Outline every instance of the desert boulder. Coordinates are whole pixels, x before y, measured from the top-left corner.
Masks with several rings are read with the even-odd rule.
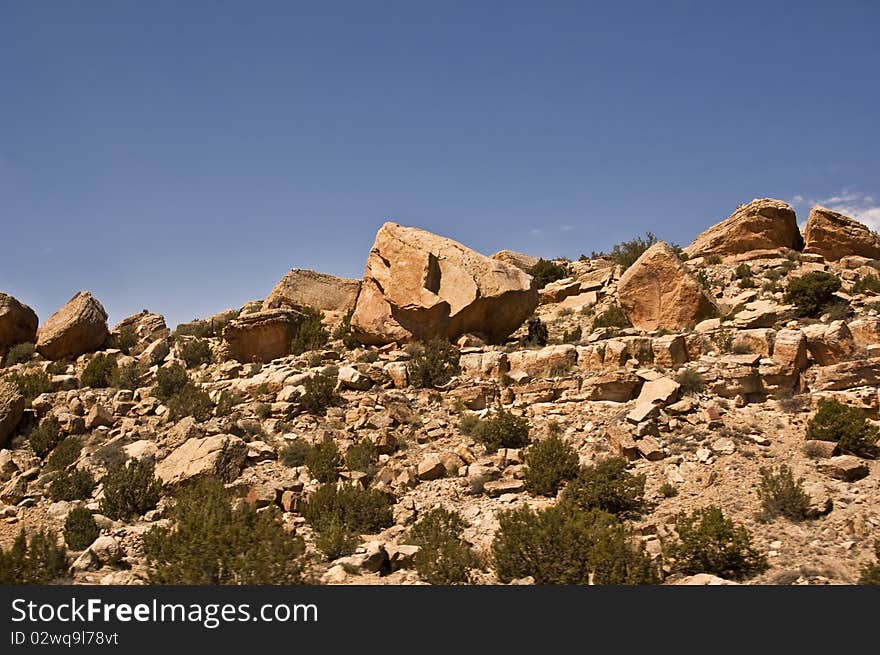
[[[55,360],[68,358],[73,359],[83,354],[96,351],[104,345],[109,335],[107,324],[107,314],[101,303],[88,291],[80,291],[66,304],[49,318],[38,331],[36,346],[37,351],[48,359]]]
[[[37,316],[33,310],[10,295],[0,292],[0,355],[12,346],[22,343],[35,343],[38,321]]]
[[[820,206],[812,207],[805,229],[805,252],[819,254],[829,261],[836,261],[848,256],[856,255],[873,259],[880,259],[880,237],[863,224],[842,214]]]

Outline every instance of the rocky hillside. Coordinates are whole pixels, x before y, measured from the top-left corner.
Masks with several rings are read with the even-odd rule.
[[[876,459],[880,367],[880,237],[852,219],[816,206],[802,236],[792,207],[773,199],[750,201],[683,248],[640,238],[579,261],[548,262],[505,250],[489,258],[444,237],[390,223],[379,230],[361,281],[294,269],[261,301],[169,330],[161,316],[144,311],[109,329],[104,307],[84,291],[43,323],[19,300],[0,293],[0,489],[0,579],[10,581],[32,561],[30,580],[95,583],[311,581],[338,584],[617,582],[827,584],[877,580],[875,540],[880,539],[880,469]]]

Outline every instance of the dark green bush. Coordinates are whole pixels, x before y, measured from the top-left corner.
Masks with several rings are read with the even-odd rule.
[[[88,470],[73,468],[61,472],[51,481],[48,491],[53,501],[63,501],[84,500],[90,498],[96,486],[96,481]]]
[[[539,259],[537,263],[525,271],[536,280],[538,290],[550,283],[568,277],[569,274],[567,268],[550,260]]]
[[[322,348],[326,345],[329,338],[328,332],[322,325],[323,312],[314,308],[306,306],[299,310],[304,316],[295,329],[290,345],[291,353],[297,355]]]
[[[612,305],[593,319],[592,330],[603,328],[623,328],[630,327],[630,323],[623,309],[618,305]]]
[[[832,300],[835,294],[841,287],[841,281],[837,276],[821,271],[813,271],[802,276],[791,279],[785,292],[785,301],[795,306],[797,315],[803,317],[817,317],[821,315],[823,310]]]
[[[144,551],[151,566],[150,580],[152,584],[191,585],[285,585],[303,583],[305,545],[302,539],[291,534],[285,530],[276,510],[258,511],[245,502],[232,507],[221,482],[215,479],[204,479],[179,494],[167,515],[173,524],[171,528],[156,527],[144,535]]]
[[[366,473],[370,477],[374,476],[376,469],[376,464],[378,460],[378,452],[373,442],[368,438],[364,438],[359,441],[348,448],[345,456],[345,465],[351,471],[358,471]]]
[[[112,346],[121,350],[124,354],[129,355],[132,348],[137,345],[138,339],[134,327],[131,325],[127,325],[122,328],[118,334],[114,335],[111,341]]]
[[[334,523],[341,524],[346,530],[356,533],[377,533],[393,524],[391,509],[393,498],[389,495],[374,489],[367,490],[358,485],[345,485],[339,488],[335,482],[320,486],[303,505],[302,514],[313,527],[320,532]]]
[[[583,332],[581,326],[577,326],[571,331],[564,331],[562,339],[563,343],[569,343],[576,344],[580,342],[583,336]]]
[[[452,377],[459,374],[460,370],[459,366],[460,352],[458,348],[443,339],[436,339],[423,343],[413,343],[406,349],[411,358],[407,366],[410,383],[415,387],[424,388],[435,388],[443,385],[450,381]]]
[[[300,399],[300,404],[306,412],[317,415],[325,414],[326,409],[339,401],[339,396],[335,391],[337,383],[338,369],[329,368],[323,372],[317,373],[304,381],[303,385],[305,390]]]
[[[32,534],[28,541],[23,528],[8,551],[0,550],[0,585],[19,585],[48,584],[65,575],[67,570],[65,550],[62,546],[58,546],[57,536],[54,532],[41,530]]]
[[[35,351],[35,347],[33,343],[21,343],[10,348],[5,358],[4,365],[8,367],[18,364],[30,361]]]
[[[354,310],[352,307],[346,314],[340,323],[335,329],[332,335],[334,339],[342,340],[343,344],[347,349],[351,350],[360,346],[360,341],[354,335],[351,329],[351,321]]]
[[[628,463],[623,457],[609,457],[589,466],[582,468],[575,479],[566,486],[562,500],[564,504],[571,505],[585,511],[596,509],[624,518],[636,516],[645,508],[643,498],[645,483],[645,475],[634,475],[626,470]]]
[[[877,445],[878,429],[868,422],[864,413],[857,408],[851,407],[832,399],[820,399],[816,413],[808,423],[806,435],[807,440],[819,440],[837,442],[840,451],[868,458],[875,458],[880,450]]]
[[[863,585],[880,585],[880,540],[878,540],[874,543],[876,562],[867,564],[862,568],[858,584]]]
[[[434,585],[464,584],[470,580],[469,569],[477,567],[477,561],[470,548],[463,539],[462,535],[467,525],[459,514],[442,508],[436,508],[425,515],[410,530],[406,543],[419,546],[420,550],[415,555],[414,564],[422,579]]]
[[[89,547],[99,535],[100,531],[90,511],[84,507],[76,507],[69,512],[65,521],[63,533],[67,546],[74,550],[82,550]]]
[[[683,368],[675,377],[676,382],[680,385],[681,392],[685,394],[694,394],[702,392],[705,389],[706,383],[703,377],[697,370],[688,368]]]
[[[689,515],[682,513],[676,517],[675,527],[679,540],[670,546],[669,553],[674,559],[675,570],[685,574],[708,573],[731,579],[741,579],[764,570],[767,565],[766,558],[752,547],[751,536],[745,527],[737,525],[723,515],[722,510],[716,506],[709,506],[695,511]]]
[[[31,403],[35,398],[43,393],[52,391],[52,385],[51,380],[48,374],[41,370],[37,370],[23,373],[16,372],[10,373],[7,377],[7,381],[17,386],[25,401],[26,407],[31,407]]]
[[[42,459],[46,457],[62,440],[60,423],[55,416],[47,416],[31,432],[28,438],[31,446],[35,454]]]
[[[767,467],[760,467],[761,479],[758,490],[763,507],[761,518],[768,520],[781,516],[794,521],[800,521],[807,518],[812,500],[802,487],[803,479],[795,479],[791,470],[787,465],[782,464],[777,471]]]
[[[323,523],[315,538],[315,544],[319,551],[330,561],[354,553],[360,542],[360,537],[357,532],[347,526],[339,520],[334,518]]]
[[[280,458],[283,464],[290,467],[297,467],[305,464],[307,454],[310,452],[311,445],[302,440],[298,439],[289,442],[281,449]]]
[[[612,260],[616,264],[621,266],[623,270],[628,269],[644,252],[658,241],[657,237],[653,233],[649,231],[644,238],[638,237],[615,244],[610,252],[597,252],[593,251],[591,255],[591,259],[603,258]]]
[[[164,402],[168,401],[188,384],[190,380],[185,368],[177,363],[172,365],[159,368],[156,374],[157,388],[156,386],[155,394],[158,399]]]
[[[530,425],[527,418],[517,416],[507,411],[502,408],[492,417],[482,421],[474,429],[473,436],[479,441],[483,443],[488,451],[494,452],[501,448],[519,448],[527,446],[529,442]]]
[[[131,363],[120,365],[116,367],[111,375],[110,386],[114,388],[134,391],[140,386],[141,372],[136,361]]]
[[[308,449],[305,458],[305,465],[307,466],[312,477],[323,483],[328,483],[335,482],[338,478],[338,470],[341,464],[341,455],[334,441],[329,441],[316,443]]]
[[[577,453],[556,435],[530,445],[525,454],[525,461],[527,465],[525,472],[526,489],[535,494],[549,496],[554,496],[562,484],[573,479],[578,475],[579,461]]]
[[[524,347],[543,347],[547,345],[549,336],[548,329],[540,318],[534,317],[527,320],[527,334],[521,338],[521,345]]]
[[[876,275],[859,276],[854,282],[851,289],[851,294],[864,294],[868,293],[875,294],[880,293],[880,278]]]
[[[597,510],[587,512],[569,507],[554,506],[536,512],[527,507],[499,512],[499,526],[492,544],[492,555],[498,577],[503,582],[532,575],[538,585],[557,584],[653,584],[659,581],[656,568],[642,548],[634,548],[631,537],[614,516]]]
[[[214,409],[214,405],[206,391],[190,382],[169,399],[167,403],[170,419],[176,421],[191,415],[196,421],[203,422],[211,418]]]
[[[110,386],[116,369],[115,358],[102,354],[97,354],[87,364],[80,377],[81,386],[95,388],[105,388]]]
[[[229,416],[235,409],[236,405],[240,404],[242,401],[236,394],[228,390],[223,390],[220,394],[215,409],[216,416]]]
[[[64,470],[71,464],[77,460],[81,452],[83,444],[81,438],[74,436],[69,436],[61,440],[58,444],[52,451],[45,463],[44,470],[49,471]]]
[[[678,489],[671,483],[667,481],[662,485],[659,489],[660,494],[665,498],[672,498],[678,495]]]
[[[182,342],[180,346],[180,355],[186,364],[186,368],[193,368],[213,361],[213,356],[209,342],[205,339],[196,337]]]
[[[132,461],[128,464],[119,464],[111,468],[102,480],[104,497],[101,502],[101,513],[114,520],[128,520],[142,515],[146,512],[155,508],[160,498],[161,484],[154,476],[154,463],[149,460],[144,459]]]

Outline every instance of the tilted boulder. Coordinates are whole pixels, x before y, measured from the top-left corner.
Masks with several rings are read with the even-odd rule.
[[[38,320],[36,313],[29,307],[10,295],[0,292],[0,356],[12,346],[22,343],[34,343],[36,339]]]
[[[539,259],[529,255],[508,250],[502,250],[492,255],[491,259],[512,265],[521,270],[526,271],[538,263]]]
[[[717,313],[717,309],[694,276],[689,272],[669,246],[663,242],[658,242],[645,251],[634,264],[622,274],[618,287],[618,296],[620,305],[635,328],[649,331],[661,328],[679,330],[690,326]]]
[[[799,250],[803,247],[803,240],[797,225],[795,213],[791,206],[780,200],[766,199],[756,199],[739,207],[731,216],[702,232],[684,252],[691,257],[716,254],[723,257],[755,251],[788,249]]]
[[[228,357],[246,363],[257,361],[266,362],[289,354],[292,339],[299,324],[303,317],[303,313],[290,309],[274,309],[241,316],[227,324],[223,331],[226,353]]]
[[[454,340],[469,332],[489,343],[500,342],[516,330],[538,305],[538,293],[534,280],[527,274],[512,265],[486,257],[452,240],[419,229],[386,222],[378,232],[367,262],[363,285],[351,322],[353,332],[363,343],[374,344],[443,338]]]
[[[9,383],[4,380],[0,380],[0,447],[4,446],[9,437],[17,426],[23,414],[25,406],[25,401],[23,396],[15,385]]]
[[[99,350],[107,341],[109,334],[107,326],[107,313],[101,303],[88,291],[80,291],[66,304],[49,318],[37,332],[36,350],[49,360],[74,359],[83,354]]]
[[[136,344],[130,348],[129,354],[136,356],[142,353],[145,349],[156,341],[170,336],[170,332],[162,315],[143,310],[142,312],[135,314],[124,319],[115,325],[110,332],[111,337],[118,339],[126,330],[132,330],[136,338]]]
[[[805,243],[804,252],[822,255],[826,260],[836,261],[848,256],[856,255],[873,259],[880,259],[880,237],[863,224],[845,215],[820,206],[812,207],[806,226],[804,234]]]
[[[247,444],[241,439],[232,435],[222,434],[204,438],[191,438],[175,450],[166,458],[156,466],[155,473],[156,477],[166,484],[176,484],[196,478],[207,476],[215,476],[226,482],[234,480],[240,473],[247,457]]]
[[[360,280],[348,279],[302,269],[292,269],[278,282],[261,306],[263,310],[282,308],[298,309],[305,306],[309,306],[331,315],[332,319],[340,319],[354,307],[361,285]]]

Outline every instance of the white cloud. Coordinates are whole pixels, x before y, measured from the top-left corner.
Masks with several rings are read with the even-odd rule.
[[[796,195],[791,198],[791,204],[796,204],[794,205],[802,204],[804,201],[804,197],[800,195]]]
[[[828,198],[818,200],[817,203],[835,211],[851,217],[863,223],[873,230],[880,231],[880,205],[873,196],[848,188],[838,194]]]
[[[567,225],[563,225],[559,228],[561,232],[569,232],[575,229],[575,226],[565,224]]]
[[[540,229],[533,229],[529,232],[531,236],[538,237],[543,236],[543,231]]]

